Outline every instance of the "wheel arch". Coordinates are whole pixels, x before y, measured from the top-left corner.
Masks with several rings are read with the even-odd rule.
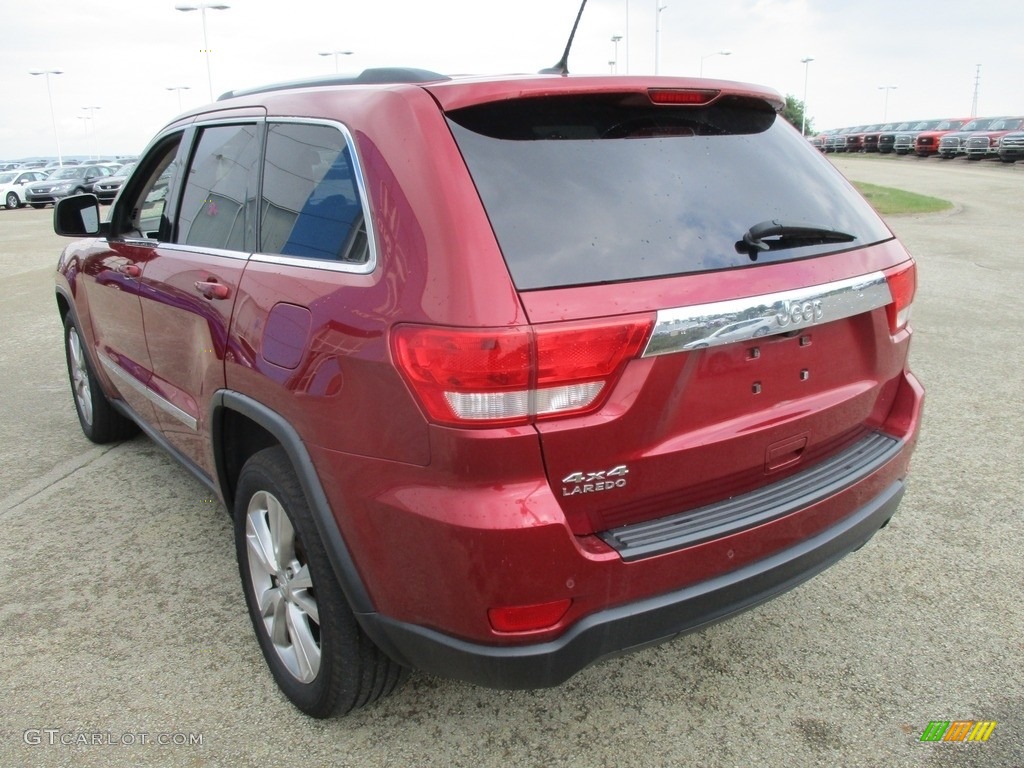
[[[320,537],[338,580],[356,617],[374,613],[374,607],[336,522],[330,504],[305,445],[295,429],[282,415],[248,396],[231,390],[220,390],[213,396],[211,410],[211,436],[217,476],[216,481],[228,511],[233,511],[238,478],[246,461],[258,451],[278,445],[285,450],[308,502]]]
[[[83,344],[83,349],[95,376],[104,393],[114,406],[123,412],[127,416],[135,420],[135,416],[126,410],[122,410],[122,401],[116,387],[96,356],[97,352],[93,345],[93,332],[87,308],[81,314],[70,290],[69,284],[58,282],[55,291],[56,304],[62,325],[69,315],[82,336]],[[67,276],[60,275],[65,281]]]
[[[55,296],[59,314],[62,322],[67,315],[71,310],[71,301],[65,296],[63,292],[58,289]]]

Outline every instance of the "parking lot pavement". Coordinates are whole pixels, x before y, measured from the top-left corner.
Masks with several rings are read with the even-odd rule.
[[[897,516],[867,546],[805,585],[749,613],[674,642],[593,666],[559,688],[532,692],[496,692],[414,673],[398,694],[346,719],[320,723],[302,717],[278,694],[258,651],[243,605],[227,517],[196,482],[145,438],[99,449],[80,436],[68,389],[50,275],[62,242],[50,232],[51,211],[0,211],[0,552],[0,702],[0,766],[261,766],[279,764],[350,766],[844,766],[1024,767],[1024,629],[1021,554],[1024,550],[1024,411],[1021,398],[1024,267],[1018,230],[1024,218],[1024,169],[989,164],[948,164],[853,157],[834,160],[848,177],[953,199],[954,213],[890,218],[890,225],[919,260],[919,289],[913,310],[913,366],[928,388],[925,422],[907,495]],[[931,721],[992,720],[997,725],[985,743],[921,743],[920,736]]]

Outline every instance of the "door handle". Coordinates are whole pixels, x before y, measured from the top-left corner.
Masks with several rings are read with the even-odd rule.
[[[230,297],[230,288],[223,284],[217,282],[212,278],[206,281],[199,281],[195,282],[195,289],[199,292],[206,298],[210,300],[222,300]]]
[[[142,268],[135,264],[121,264],[115,269],[120,273],[132,278],[138,278],[142,273]]]

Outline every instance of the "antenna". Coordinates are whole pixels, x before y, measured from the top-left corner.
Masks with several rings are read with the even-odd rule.
[[[587,0],[582,0],[577,16],[561,59],[551,68],[542,69],[538,74],[549,74],[568,75],[568,58],[575,34],[583,12]]]

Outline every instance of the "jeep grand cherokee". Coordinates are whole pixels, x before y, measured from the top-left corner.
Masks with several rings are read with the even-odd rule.
[[[897,510],[918,428],[924,392],[906,366],[916,271],[913,259],[853,187],[779,115],[784,100],[764,87],[674,78],[527,76],[454,79],[417,70],[371,70],[351,80],[333,78],[236,92],[175,120],[155,136],[104,223],[90,194],[61,200],[54,216],[57,233],[81,237],[60,256],[55,289],[80,427],[96,443],[122,439],[139,427],[220,497],[233,515],[241,580],[258,641],[281,690],[305,713],[322,717],[363,705],[391,691],[408,667],[495,687],[555,686],[594,661],[706,626],[782,593],[863,545]]]

